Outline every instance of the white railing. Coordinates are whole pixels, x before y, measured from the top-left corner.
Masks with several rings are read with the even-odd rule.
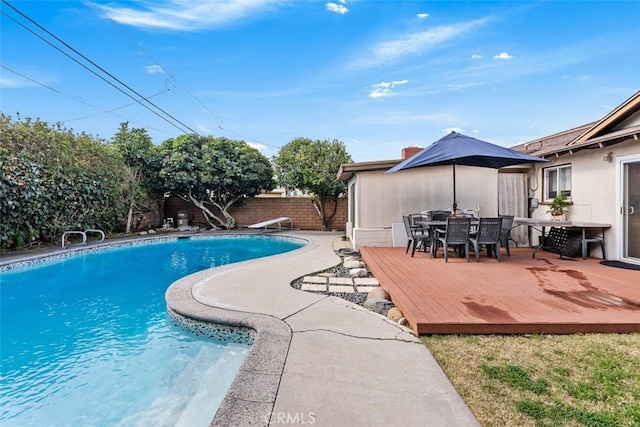
[[[61,243],[62,248],[65,248],[65,237],[74,234],[78,234],[82,235],[82,243],[84,246],[87,242],[87,234],[92,233],[96,234],[100,234],[100,238],[99,242],[101,242],[105,239],[105,235],[102,230],[94,229],[87,229],[83,231],[66,231],[62,234]]]

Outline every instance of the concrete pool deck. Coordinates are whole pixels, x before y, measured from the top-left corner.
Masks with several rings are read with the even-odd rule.
[[[289,284],[297,278],[335,266],[341,259],[334,251],[346,245],[341,239],[342,233],[288,232],[279,233],[308,240],[311,244],[293,252],[198,272],[176,282],[167,290],[166,297],[169,310],[176,314],[192,318],[254,329],[257,335],[246,359],[211,425],[280,425],[311,424],[318,426],[400,425],[405,426],[476,426],[480,425],[424,345],[409,330],[377,314],[339,298],[296,290]]]

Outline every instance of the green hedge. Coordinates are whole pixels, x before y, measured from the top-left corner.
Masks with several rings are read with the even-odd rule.
[[[47,243],[60,239],[62,232],[75,229],[98,228],[108,232],[122,230],[126,205],[123,184],[125,177],[125,164],[114,147],[86,134],[76,134],[58,125],[52,126],[38,120],[13,120],[8,116],[0,114],[0,249],[20,249],[27,245]]]

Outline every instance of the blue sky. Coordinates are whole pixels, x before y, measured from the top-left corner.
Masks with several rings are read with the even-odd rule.
[[[640,89],[640,1],[401,1],[223,0],[105,1],[2,1],[1,30],[0,107],[5,114],[62,123],[67,128],[111,139],[122,121],[147,129],[155,144],[187,132],[245,140],[270,157],[295,137],[344,141],[355,162],[398,159],[404,146],[426,146],[453,130],[507,147],[598,120]]]

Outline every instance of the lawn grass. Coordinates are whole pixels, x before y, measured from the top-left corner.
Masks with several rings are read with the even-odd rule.
[[[574,335],[480,336],[421,336],[423,341],[483,426],[640,426],[640,334],[579,334]]]

